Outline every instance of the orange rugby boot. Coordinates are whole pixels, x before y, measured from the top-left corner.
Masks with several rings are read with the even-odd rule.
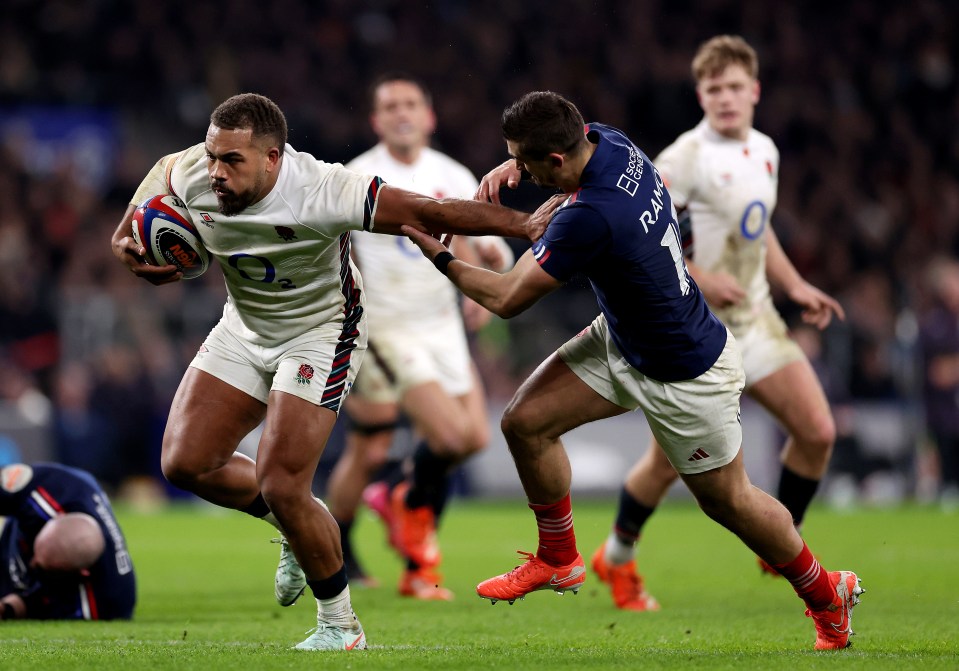
[[[817,635],[815,645],[815,650],[843,649],[852,645],[849,639],[854,633],[851,626],[851,618],[854,607],[860,603],[860,596],[865,590],[861,587],[859,578],[853,571],[838,571],[827,574],[835,591],[835,595],[832,603],[824,609],[813,611],[807,608],[805,615],[814,619]]]
[[[401,577],[399,588],[400,595],[420,600],[430,600],[451,601],[454,593],[441,585],[442,578],[433,568],[420,568],[413,570],[406,569]]]
[[[591,566],[599,579],[610,586],[613,599],[617,609],[636,611],[655,611],[661,609],[658,601],[644,589],[644,582],[642,576],[638,573],[635,559],[623,565],[615,565],[608,563],[605,559],[605,543],[597,549],[592,557]]]
[[[421,567],[436,567],[440,562],[441,557],[436,535],[435,516],[431,506],[423,506],[412,509],[406,506],[405,499],[410,484],[403,482],[394,488],[391,495],[391,507],[395,525],[396,543],[401,554]]]
[[[521,599],[531,592],[541,590],[552,590],[561,595],[570,589],[575,595],[586,580],[585,564],[580,553],[572,563],[562,566],[551,566],[533,554],[522,551],[517,552],[526,558],[525,562],[511,571],[484,581],[477,586],[477,594],[482,598],[489,599],[493,605],[500,600],[506,600],[511,606],[516,599]]]

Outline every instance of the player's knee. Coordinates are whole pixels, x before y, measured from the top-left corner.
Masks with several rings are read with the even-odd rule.
[[[171,450],[164,450],[161,456],[161,471],[166,479],[172,484],[177,487],[189,491],[193,491],[195,485],[202,472],[193,464],[182,458],[175,452]]]
[[[309,487],[303,488],[296,478],[289,477],[284,473],[269,473],[262,475],[259,479],[260,492],[271,511],[281,520],[284,516],[284,511],[295,509],[300,506],[310,495]]]
[[[803,425],[798,435],[793,438],[810,452],[829,455],[836,440],[836,427],[833,417],[828,412]]]
[[[505,411],[501,421],[501,429],[509,444],[514,440],[523,440],[540,434],[542,430],[542,419],[537,413],[531,412],[529,406],[525,404],[511,402]]]

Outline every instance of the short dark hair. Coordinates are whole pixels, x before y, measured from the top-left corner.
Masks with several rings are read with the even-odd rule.
[[[254,138],[268,137],[282,151],[287,141],[288,129],[284,114],[274,102],[265,96],[253,93],[244,93],[233,96],[222,103],[211,113],[210,124],[226,130],[251,129]]]
[[[502,118],[502,127],[504,138],[517,143],[521,154],[534,160],[539,160],[551,153],[568,153],[577,149],[586,142],[584,131],[585,122],[581,114],[574,104],[560,95],[550,91],[537,91],[526,94],[505,109]]]
[[[422,93],[427,104],[432,107],[432,94],[424,81],[408,72],[399,70],[382,73],[373,80],[368,89],[368,98],[371,111],[375,110],[376,100],[376,94],[379,87],[385,84],[396,82],[406,82],[415,85]]]

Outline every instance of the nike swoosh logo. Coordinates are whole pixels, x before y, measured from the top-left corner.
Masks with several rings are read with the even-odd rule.
[[[361,633],[351,644],[346,645],[344,649],[348,651],[353,650],[358,643],[363,639],[364,635]]]
[[[562,586],[576,582],[585,572],[585,567],[574,567],[566,577],[559,579],[555,573],[549,581],[549,585],[554,586]]]
[[[842,609],[840,623],[830,623],[833,629],[840,634],[848,634],[851,630],[851,621],[848,615],[848,591],[844,577],[837,587],[837,594],[840,598],[842,603]]]

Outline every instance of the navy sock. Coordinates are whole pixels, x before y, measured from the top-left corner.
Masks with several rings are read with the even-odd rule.
[[[438,503],[441,510],[445,502],[445,496],[448,489],[447,476],[453,462],[447,458],[438,456],[430,451],[425,441],[418,445],[413,457],[413,469],[411,485],[406,497],[406,505],[410,508],[416,508],[429,505],[435,509]]]
[[[327,578],[319,580],[307,580],[307,583],[314,595],[315,599],[327,599],[335,597],[343,591],[348,585],[348,579],[345,567],[341,566],[339,570]]]
[[[783,465],[778,490],[778,499],[785,506],[792,516],[794,524],[798,529],[801,525],[806,511],[819,486],[819,481],[806,478],[798,475]]]
[[[258,493],[254,500],[240,511],[250,515],[256,518],[261,519],[271,512],[271,511],[261,493]]]
[[[655,510],[655,507],[651,508],[644,505],[631,496],[624,486],[620,493],[619,505],[615,522],[615,533],[624,543],[635,543],[639,537],[643,526]]]

